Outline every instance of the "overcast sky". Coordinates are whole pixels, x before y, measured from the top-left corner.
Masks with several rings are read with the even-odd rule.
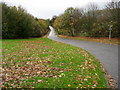
[[[31,14],[36,17],[46,19],[51,18],[55,15],[58,15],[64,12],[65,9],[69,7],[85,7],[89,2],[93,2],[98,4],[100,5],[104,5],[101,3],[105,2],[104,3],[111,1],[109,0],[4,0],[4,3],[5,1],[8,5],[13,6],[13,5],[17,6],[21,5],[23,8],[27,10],[27,12]]]

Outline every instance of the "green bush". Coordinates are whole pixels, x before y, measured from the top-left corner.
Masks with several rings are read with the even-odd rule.
[[[48,27],[49,25],[46,20],[41,21],[41,20],[34,17],[25,11],[22,7],[18,7],[18,8],[14,6],[12,7],[8,6],[4,3],[2,3],[2,16],[3,14],[2,21],[2,38],[23,38],[38,37],[45,35],[48,31]]]

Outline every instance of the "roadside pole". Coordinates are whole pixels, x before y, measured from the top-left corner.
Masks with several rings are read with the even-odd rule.
[[[109,30],[109,40],[111,40],[111,37],[112,25],[110,25]]]
[[[109,30],[109,40],[111,40],[111,30]]]

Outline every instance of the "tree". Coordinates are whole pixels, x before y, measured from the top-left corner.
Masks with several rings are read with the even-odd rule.
[[[57,29],[58,33],[64,34],[65,35],[76,36],[79,31],[79,20],[82,14],[79,9],[71,7],[69,8],[67,8],[64,13],[64,14],[61,15],[57,18],[56,19],[54,23],[54,27]]]
[[[120,31],[119,33],[120,29],[120,1],[116,1],[114,0],[111,2],[109,2],[106,6],[107,9],[110,14],[109,15],[110,21],[109,21],[112,26],[113,24],[113,32],[112,30],[113,34],[112,36],[115,37],[120,37]]]
[[[0,40],[2,37],[2,4],[0,2]]]
[[[38,37],[45,35],[48,30],[48,26],[49,26],[47,22],[45,21],[47,20],[39,20],[39,19],[34,17],[28,13],[27,12],[26,10],[19,6],[19,7],[12,6],[14,7],[7,6],[5,3],[2,3],[3,7],[2,8],[2,13],[3,15],[2,20],[3,18],[2,23],[2,38],[26,38],[40,36]]]
[[[112,29],[113,29],[112,31],[113,37],[120,37],[120,32],[118,32],[120,29],[120,2],[110,2],[107,4],[107,8],[99,9],[97,5],[93,3],[90,3],[86,9],[80,8],[75,8],[71,7],[66,9],[64,13],[56,18],[54,21],[53,25],[55,28],[58,34],[73,36],[79,36],[96,37],[108,37],[109,30],[108,32],[109,25],[113,25]]]
[[[51,20],[50,19],[50,24],[52,27],[55,20],[56,20],[57,16],[53,16]]]

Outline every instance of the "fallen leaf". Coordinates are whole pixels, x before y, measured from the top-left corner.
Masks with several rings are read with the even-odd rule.
[[[70,83],[69,85],[68,83],[68,87],[71,87]]]
[[[42,82],[42,80],[38,80],[38,82]]]

